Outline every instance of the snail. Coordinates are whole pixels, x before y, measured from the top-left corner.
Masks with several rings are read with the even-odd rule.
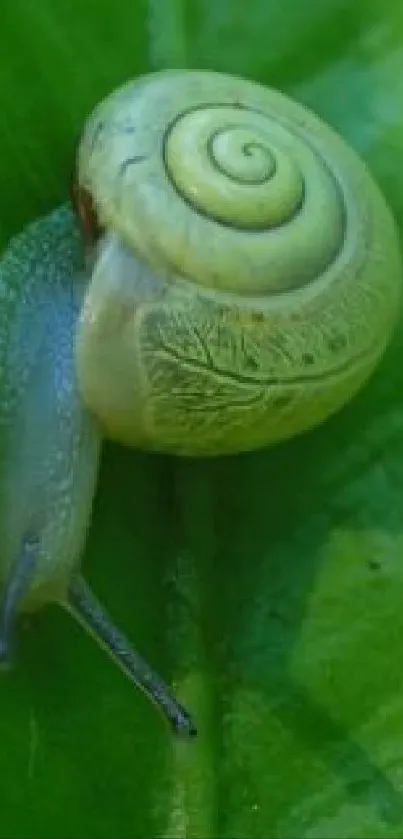
[[[53,601],[73,614],[161,709],[177,733],[195,734],[194,722],[169,689],[129,645],[83,579],[80,567],[96,486],[103,437],[131,447],[188,456],[232,454],[271,445],[313,428],[339,409],[361,389],[380,360],[391,337],[401,302],[402,261],[396,225],[382,194],[357,154],[311,111],[281,93],[246,79],[213,72],[180,70],[155,72],[122,85],[95,107],[83,126],[75,156],[71,200],[29,226],[11,241],[0,262],[0,342],[2,381],[0,424],[3,446],[3,463],[0,478],[0,521],[2,530],[0,656],[4,662],[11,660],[17,616]]]

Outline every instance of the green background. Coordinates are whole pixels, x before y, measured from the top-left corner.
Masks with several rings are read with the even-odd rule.
[[[56,607],[41,612],[21,627],[17,665],[0,683],[0,837],[279,837],[401,837],[403,833],[403,488],[402,319],[393,343],[368,387],[346,409],[316,431],[270,451],[224,460],[190,462],[105,447],[95,513],[84,563],[85,574],[127,634],[195,712],[201,733],[198,742],[174,744],[158,715],[87,636]],[[203,67],[244,74],[283,89],[324,116],[368,162],[401,224],[403,204],[403,15],[397,6],[330,0],[143,0],[2,0],[0,22],[0,242],[65,198],[75,138],[87,113],[100,98],[129,76],[166,66]]]

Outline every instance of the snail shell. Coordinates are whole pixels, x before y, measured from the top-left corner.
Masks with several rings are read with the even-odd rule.
[[[280,93],[244,79],[205,71],[164,71],[128,83],[101,102],[85,124],[77,155],[76,178],[81,216],[91,210],[99,236],[91,252],[91,273],[77,332],[76,354],[79,385],[84,399],[110,437],[130,445],[189,455],[226,454],[272,444],[315,426],[337,410],[360,389],[380,359],[391,336],[401,297],[402,261],[395,223],[382,195],[363,163],[344,141],[310,111]]]

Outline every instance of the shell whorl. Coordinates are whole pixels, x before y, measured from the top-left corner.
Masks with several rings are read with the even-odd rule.
[[[86,124],[79,151],[78,180],[91,195],[101,222],[114,230],[161,275],[178,275],[203,287],[248,296],[259,296],[300,288],[322,276],[343,251],[346,237],[346,185],[334,164],[333,146],[345,145],[312,114],[279,93],[243,79],[213,73],[173,71],[155,74],[127,84],[99,105]]]
[[[75,346],[80,392],[112,438],[132,445],[190,455],[237,452],[272,444],[315,426],[337,410],[361,388],[385,350],[395,323],[402,298],[402,260],[396,225],[382,194],[361,160],[334,131],[307,109],[279,92],[237,77],[201,71],[164,71],[127,83],[102,102],[86,122],[78,150],[76,183],[91,207],[91,221],[103,232],[87,289]]]

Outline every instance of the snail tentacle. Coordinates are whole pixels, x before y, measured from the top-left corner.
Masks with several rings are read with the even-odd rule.
[[[62,605],[85,629],[110,656],[113,660],[123,671],[132,683],[141,688],[148,697],[163,714],[173,730],[176,734],[191,737],[195,736],[197,732],[193,722],[189,714],[179,703],[168,687],[133,648],[123,633],[116,628],[105,609],[96,598],[88,585],[80,575],[74,575],[71,579],[66,600],[62,601]]]
[[[10,570],[9,577],[4,586],[0,611],[0,662],[2,666],[11,664],[14,642],[14,631],[21,605],[28,592],[37,569],[39,556],[37,543],[31,540],[24,540],[19,555]]]

